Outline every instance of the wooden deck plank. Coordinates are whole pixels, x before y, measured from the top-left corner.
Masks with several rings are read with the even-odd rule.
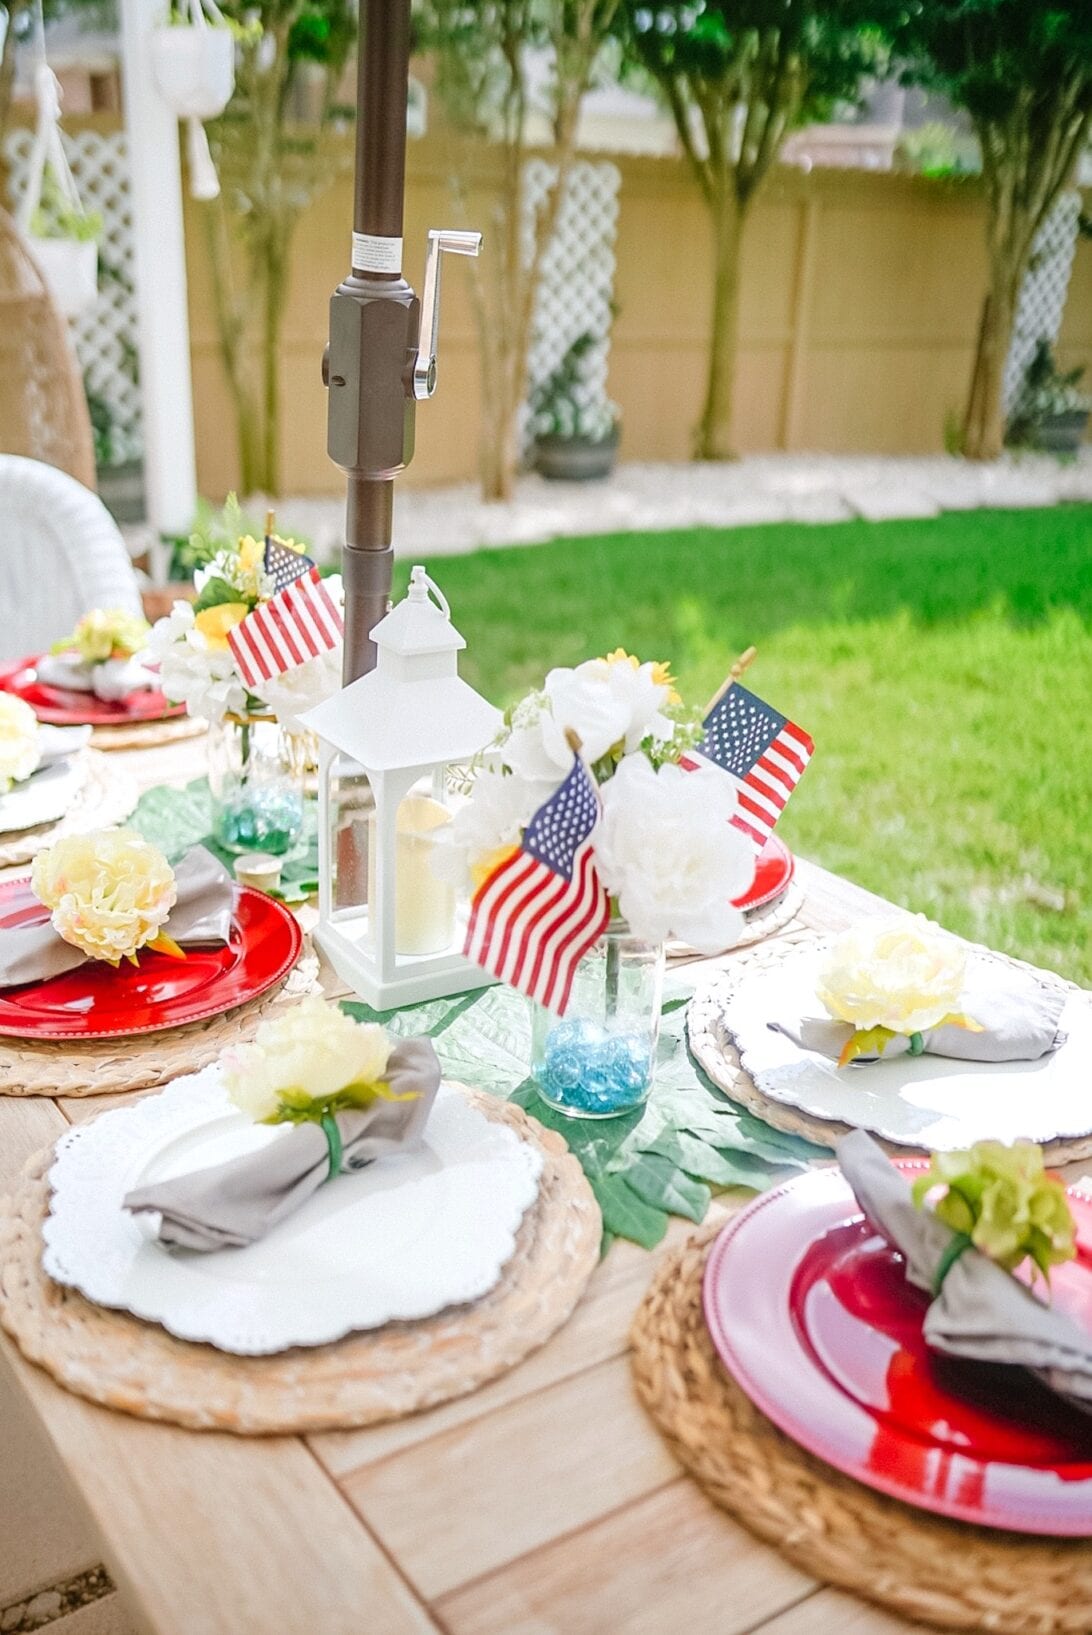
[[[674,1481],[679,1469],[634,1397],[626,1359],[618,1358],[352,1474],[341,1483],[345,1492],[424,1598],[431,1600],[516,1559],[567,1531],[581,1529],[599,1518]]]
[[[302,1442],[295,1438],[250,1439],[156,1425],[93,1406],[56,1386],[43,1372],[24,1362],[5,1339],[5,1356],[85,1502],[134,1613],[159,1635],[362,1635],[435,1635],[437,1626]]]
[[[16,1098],[0,1098],[0,1193],[6,1193],[16,1182],[28,1157],[55,1140],[68,1125],[54,1101],[40,1097]]]
[[[569,1322],[539,1351],[494,1382],[473,1393],[425,1412],[360,1431],[321,1433],[307,1439],[326,1470],[339,1477],[429,1439],[624,1353],[633,1316],[655,1269],[659,1256],[619,1239],[599,1267]],[[692,1223],[676,1218],[671,1223],[662,1248],[684,1240],[694,1229]],[[707,1218],[714,1220],[725,1212],[714,1202]]]
[[[689,1630],[738,1635],[808,1595],[814,1583],[718,1510],[691,1481],[682,1479],[576,1533],[546,1545],[501,1570],[438,1600],[437,1611],[451,1635],[668,1635]]]
[[[758,1625],[753,1635],[913,1635],[924,1634],[926,1626],[910,1622],[834,1589],[825,1588],[770,1621]]]

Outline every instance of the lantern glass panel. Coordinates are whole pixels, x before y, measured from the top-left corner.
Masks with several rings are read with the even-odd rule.
[[[331,905],[334,912],[366,912],[370,900],[369,883],[372,876],[370,854],[374,833],[375,797],[370,777],[360,765],[344,755],[336,755],[330,763],[329,775],[330,873]]]
[[[456,895],[450,869],[443,870],[444,837],[451,821],[442,766],[418,778],[392,809],[379,816],[373,813],[369,857],[368,901],[376,903],[376,870],[382,866],[382,857],[393,858],[393,908],[394,950],[396,957],[418,958],[447,952],[454,945],[456,932]],[[378,829],[379,822],[394,823],[393,847],[384,852]],[[440,868],[432,866],[439,859]]]

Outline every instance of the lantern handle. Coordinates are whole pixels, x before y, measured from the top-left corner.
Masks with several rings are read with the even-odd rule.
[[[436,583],[428,574],[423,565],[414,565],[411,571],[408,593],[408,600],[417,603],[427,602],[431,598],[446,619],[450,622],[450,607],[444,595]]]

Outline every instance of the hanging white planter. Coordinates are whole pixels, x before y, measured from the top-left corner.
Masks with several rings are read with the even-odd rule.
[[[93,306],[98,297],[98,247],[94,240],[82,240],[69,237],[40,238],[30,234],[26,240],[54,304],[68,321],[76,318]]]
[[[15,218],[52,298],[65,319],[77,318],[97,300],[98,253],[96,220],[85,211],[68,163],[60,133],[60,86],[43,56],[36,65],[34,77],[37,117],[34,140],[28,164],[27,181]]]
[[[219,182],[202,123],[222,113],[234,90],[235,37],[213,0],[189,0],[190,23],[166,25],[155,28],[150,35],[151,65],[158,90],[177,117],[187,122],[187,154],[190,172],[190,191],[195,198],[207,200],[219,195]]]
[[[218,116],[228,104],[234,87],[234,38],[227,26],[210,26],[204,23],[159,27],[152,31],[151,46],[153,71],[159,92],[179,118],[205,120]]]

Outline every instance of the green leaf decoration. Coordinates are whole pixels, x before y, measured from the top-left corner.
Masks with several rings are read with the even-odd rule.
[[[207,581],[193,604],[195,614],[212,607],[228,603],[237,603],[246,599],[238,590],[221,577],[213,577]]]
[[[698,1223],[703,1220],[711,1198],[710,1189],[684,1172],[673,1160],[662,1155],[642,1151],[627,1169],[625,1179],[630,1188],[643,1200],[667,1212],[684,1216]]]
[[[589,1181],[602,1213],[605,1231],[610,1234],[627,1238],[647,1249],[652,1249],[662,1240],[667,1230],[668,1216],[666,1210],[648,1205],[620,1176],[604,1177],[589,1175]]]
[[[207,779],[200,778],[179,789],[157,786],[143,794],[128,824],[161,850],[173,866],[195,845],[201,845],[222,861],[229,870],[233,870],[234,855],[221,846],[212,835],[212,798]],[[280,888],[272,894],[289,905],[305,901],[318,891],[317,802],[309,800],[305,803],[303,835],[295,850],[283,860]]]

